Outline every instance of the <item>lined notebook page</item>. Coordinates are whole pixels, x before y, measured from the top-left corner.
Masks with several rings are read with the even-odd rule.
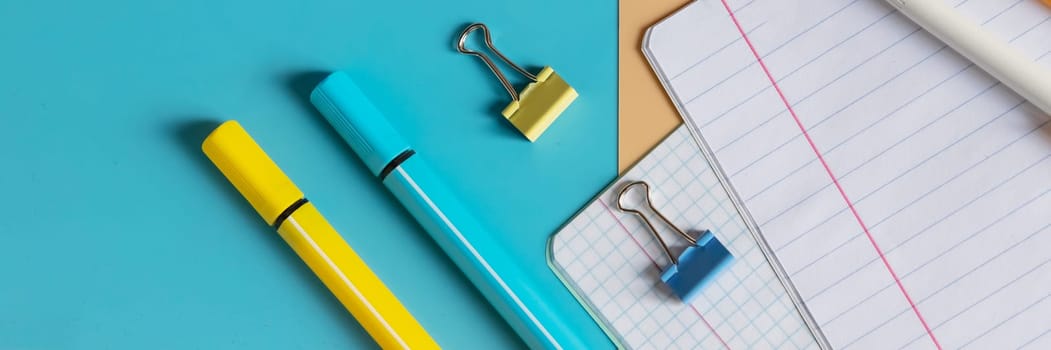
[[[838,349],[1051,348],[1051,190],[1051,130],[1047,117],[880,0],[700,0],[652,28],[644,50],[690,126],[711,149],[750,215],[772,247],[831,345]],[[1051,68],[1051,11],[1034,0],[944,0]]]

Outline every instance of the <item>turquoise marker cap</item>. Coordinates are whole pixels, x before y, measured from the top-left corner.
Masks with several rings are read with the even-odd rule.
[[[337,71],[327,76],[309,95],[312,103],[359,156],[374,175],[378,175],[396,158],[403,153],[410,150],[410,146],[399,133],[394,130],[385,117],[372,103],[356,83],[345,72]]]

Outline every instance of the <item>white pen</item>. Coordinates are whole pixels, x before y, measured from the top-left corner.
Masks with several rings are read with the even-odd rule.
[[[1051,114],[1051,70],[1041,65],[1005,41],[984,30],[981,26],[963,15],[943,0],[886,0],[893,6],[923,28],[1020,95],[1045,113]]]

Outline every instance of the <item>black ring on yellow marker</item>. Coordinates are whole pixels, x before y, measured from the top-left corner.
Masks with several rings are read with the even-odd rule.
[[[279,228],[284,221],[293,214],[296,210],[309,202],[306,198],[301,198],[289,206],[282,212],[279,214],[272,225],[275,229]]]

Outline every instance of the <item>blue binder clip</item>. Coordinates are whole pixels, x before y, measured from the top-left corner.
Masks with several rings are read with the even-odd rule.
[[[650,198],[648,183],[641,181],[637,181],[628,184],[620,191],[617,202],[618,208],[622,211],[634,214],[641,218],[659,243],[672,263],[662,270],[661,279],[682,301],[688,303],[730,265],[733,260],[733,256],[711,231],[705,229],[698,238],[692,237],[675,225],[655,208]],[[648,208],[676,233],[691,244],[677,257],[671,251],[668,245],[657,231],[651,221],[637,209],[628,209],[623,206],[623,199],[626,193],[634,186],[641,186],[644,190],[644,194]]]

